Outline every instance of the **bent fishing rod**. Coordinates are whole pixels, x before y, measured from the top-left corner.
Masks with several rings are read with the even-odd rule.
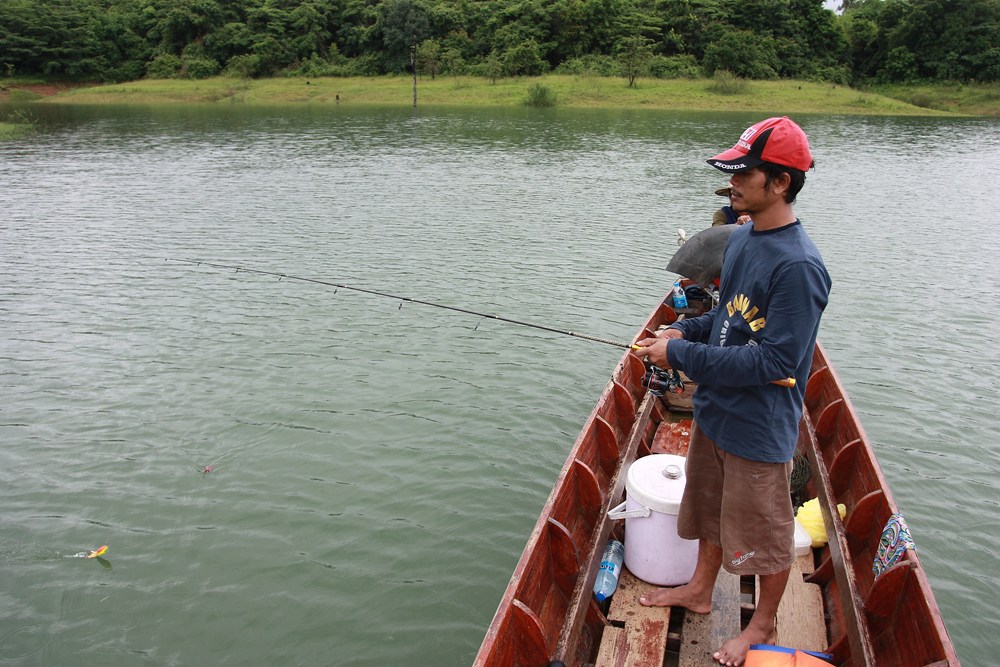
[[[315,284],[385,297],[400,301],[400,309],[403,302],[429,306],[500,321],[601,343],[627,349],[634,349],[633,345],[615,340],[513,319],[501,316],[414,298],[318,279],[233,265],[229,265],[197,260],[168,258],[164,261],[176,262],[246,273],[276,277],[280,280],[284,279]]]
[[[265,270],[198,260],[171,258],[166,258],[166,261],[240,272],[321,285],[399,300],[401,309],[403,302],[428,306],[480,317],[601,343],[621,348],[634,350],[639,349],[637,345],[573,331],[566,330],[459,307],[389,293],[330,281]],[[647,376],[643,380],[644,386],[654,389],[650,381],[655,385],[661,383],[666,390],[681,393],[684,386],[678,374],[672,369],[662,370],[648,364]],[[788,387],[794,386],[796,380],[790,377],[770,382],[772,384]]]

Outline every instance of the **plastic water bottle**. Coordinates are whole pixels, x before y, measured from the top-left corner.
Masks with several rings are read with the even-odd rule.
[[[673,290],[673,302],[674,308],[688,308],[688,302],[684,290],[680,284],[680,280],[674,283]]]
[[[624,545],[620,541],[612,539],[608,541],[607,545],[604,551],[593,589],[597,601],[602,602],[613,595],[616,591],[624,557]]]

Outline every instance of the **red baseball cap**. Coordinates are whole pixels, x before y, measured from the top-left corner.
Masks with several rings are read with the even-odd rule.
[[[766,162],[773,163],[805,171],[813,167],[813,160],[805,134],[799,126],[787,117],[774,117],[757,123],[744,131],[737,143],[731,148],[708,160],[710,165],[722,171],[729,173],[747,170]]]

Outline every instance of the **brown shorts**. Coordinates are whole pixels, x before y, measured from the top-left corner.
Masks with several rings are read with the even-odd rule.
[[[703,539],[721,546],[723,550],[723,567],[729,572],[740,575],[768,575],[787,569],[794,562],[794,516],[789,491],[792,462],[778,463],[752,461],[721,450],[695,425],[692,432],[686,467],[686,482],[678,518],[678,534],[684,539]]]

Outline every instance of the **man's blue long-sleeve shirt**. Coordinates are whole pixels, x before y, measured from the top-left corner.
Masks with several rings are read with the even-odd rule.
[[[719,306],[698,318],[681,321],[672,326],[681,330],[685,338],[671,340],[667,349],[670,366],[681,370],[699,385],[693,398],[696,421],[701,429],[723,450],[752,460],[782,462],[790,460],[794,453],[805,388],[820,321],[832,284],[820,254],[798,221],[777,229],[760,232],[747,225],[733,231],[724,253]],[[773,380],[795,377],[796,385],[792,388],[769,384]]]

